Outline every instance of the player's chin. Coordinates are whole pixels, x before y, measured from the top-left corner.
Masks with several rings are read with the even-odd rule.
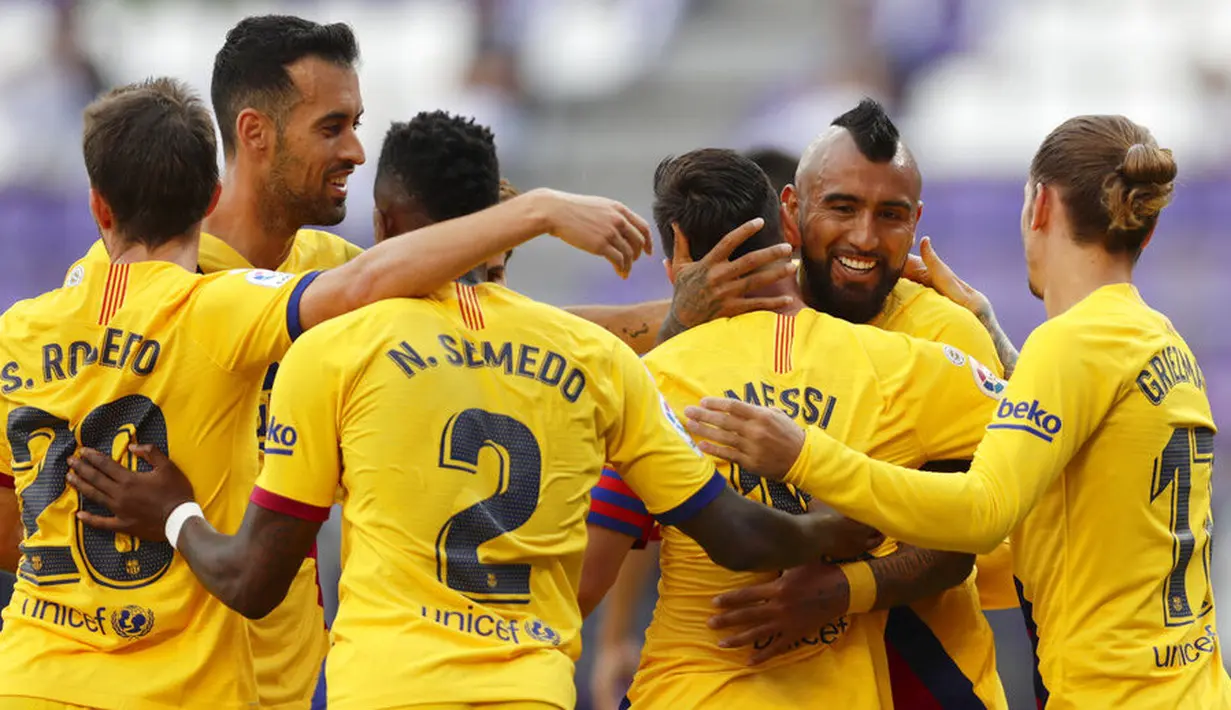
[[[322,226],[334,226],[344,221],[347,213],[345,198],[331,198],[328,204],[318,211],[316,218],[310,223]]]

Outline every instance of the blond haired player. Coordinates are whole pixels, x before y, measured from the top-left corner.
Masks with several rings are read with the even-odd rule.
[[[1231,707],[1231,683],[1224,669],[1209,578],[1210,504],[1214,426],[1202,373],[1192,352],[1166,316],[1148,307],[1132,284],[1133,269],[1172,194],[1177,167],[1169,151],[1160,149],[1148,130],[1122,116],[1080,116],[1064,122],[1044,139],[1031,164],[1021,222],[1031,292],[1042,299],[1050,319],[1030,335],[968,475],[941,477],[869,460],[812,428],[806,432],[770,411],[708,400],[689,412],[693,430],[713,439],[705,449],[800,486],[843,511],[911,542],[955,550],[986,551],[1012,530],[1016,573],[1036,642],[1038,700],[1051,710],[1098,707],[1205,709]]]
[[[250,422],[265,372],[300,332],[334,316],[381,298],[420,295],[489,257],[547,230],[592,251],[610,252],[621,272],[628,269],[623,253],[643,244],[649,228],[618,202],[539,191],[479,215],[435,226],[368,252],[337,269],[296,276],[255,269],[201,276],[194,273],[200,224],[219,194],[214,126],[201,102],[174,80],[163,79],[117,89],[87,109],[83,152],[91,184],[91,208],[113,261],[101,268],[89,263],[68,286],[14,306],[0,320],[0,417],[5,423],[0,456],[0,526],[23,528],[17,583],[0,636],[0,707],[26,708],[70,704],[102,708],[245,708],[259,701],[244,621],[212,600],[166,544],[81,527],[72,515],[80,509],[106,513],[67,490],[68,459],[83,445],[124,457],[126,442],[144,438],[198,459],[209,453],[218,466],[190,469],[206,507],[228,529],[238,527],[247,491],[255,477],[255,431]]]

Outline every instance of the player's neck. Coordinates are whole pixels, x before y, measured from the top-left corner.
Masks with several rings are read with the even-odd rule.
[[[1113,284],[1132,283],[1132,263],[1129,259],[1111,256],[1099,247],[1089,246],[1074,248],[1059,256],[1057,263],[1063,264],[1064,268],[1051,270],[1042,293],[1048,318],[1057,317],[1100,288]]]
[[[774,298],[788,295],[792,300],[790,304],[773,310],[773,312],[785,315],[795,315],[804,307],[803,296],[797,281],[793,279],[785,279],[758,289],[749,290],[745,295],[750,298],[758,298],[765,297]]]
[[[276,270],[289,256],[297,231],[301,225],[294,224],[275,212],[259,192],[249,187],[254,182],[242,178],[239,167],[228,166],[218,205],[204,223],[204,231],[224,241],[256,268]]]
[[[105,235],[104,241],[108,246],[112,264],[128,264],[153,261],[160,261],[173,263],[192,273],[196,273],[198,262],[200,229],[198,224],[192,231],[180,237],[175,238],[156,247],[151,247],[141,243],[121,241],[116,235]]]

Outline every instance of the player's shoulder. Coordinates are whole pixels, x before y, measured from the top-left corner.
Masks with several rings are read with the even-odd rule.
[[[758,336],[773,337],[781,322],[788,318],[771,311],[756,311],[731,317],[717,318],[691,328],[654,347],[643,357],[648,364],[669,362],[685,356],[692,357],[699,353],[705,357],[721,357],[728,361],[736,361],[743,350],[763,343],[765,339]],[[806,313],[810,309],[803,309],[800,314]]]
[[[522,322],[531,322],[545,335],[556,338],[568,338],[581,345],[591,345],[606,351],[622,341],[603,327],[556,306],[539,301],[519,292],[497,284],[484,283],[473,287],[485,308],[491,308],[504,317],[522,317],[530,319]]]
[[[344,264],[362,253],[363,249],[342,237],[326,231],[313,229],[300,229],[295,235],[295,270],[313,270],[335,268]]]
[[[956,332],[965,333],[972,337],[989,338],[986,330],[972,312],[929,287],[901,278],[894,287],[893,296],[898,300],[897,315],[893,320],[899,327],[890,328],[913,336],[931,340],[939,340],[943,334]]]
[[[1152,353],[1167,342],[1179,337],[1168,318],[1145,303],[1134,287],[1128,284],[1115,284],[1100,288],[1064,312],[1044,322],[1031,333],[1022,350],[1054,350],[1058,356],[1106,359],[1135,366],[1138,355]]]
[[[110,263],[110,258],[102,239],[96,239],[85,254],[74,262],[67,270],[64,285],[80,283],[84,276],[84,271],[87,266],[97,264],[106,265]]]

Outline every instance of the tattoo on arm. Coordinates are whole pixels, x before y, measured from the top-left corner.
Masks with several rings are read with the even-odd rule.
[[[668,313],[659,332],[658,343],[664,342],[693,326],[707,322],[717,316],[721,308],[721,302],[714,298],[708,287],[709,272],[707,268],[697,268],[681,271],[677,276],[674,290],[675,294]]]
[[[998,356],[1003,364],[1005,379],[1010,378],[1015,368],[1019,354],[1009,338],[1000,326],[993,312],[989,309],[989,311],[977,313],[979,320],[991,336]]]
[[[964,581],[973,567],[974,555],[944,552],[924,549],[899,543],[899,549],[891,555],[871,560],[869,565],[877,584],[877,598],[873,609],[882,610],[910,604],[936,595]]]

